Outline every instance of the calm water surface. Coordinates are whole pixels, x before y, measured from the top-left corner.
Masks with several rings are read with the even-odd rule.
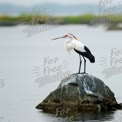
[[[70,57],[65,51],[63,46],[64,40],[51,41],[52,38],[64,35],[64,34],[69,32],[75,35],[84,43],[91,49],[96,58],[96,63],[91,65],[88,61],[87,70],[88,73],[97,77],[103,80],[111,89],[114,92],[118,102],[122,102],[122,74],[121,72],[113,74],[110,73],[105,75],[106,67],[111,66],[109,61],[112,54],[112,50],[114,51],[113,56],[116,61],[122,57],[122,51],[121,53],[122,45],[122,31],[105,31],[105,28],[101,27],[93,27],[77,25],[66,25],[68,26],[52,27],[48,30],[43,32],[36,32],[31,36],[27,38],[27,30],[31,32],[30,27],[26,26],[6,27],[0,27],[0,98],[0,122],[59,122],[68,121],[69,118],[57,117],[53,115],[41,112],[35,109],[35,106],[43,100],[49,93],[57,88],[60,82],[62,77],[56,80],[51,79],[54,75],[58,75],[59,70],[58,72],[57,68],[61,65],[61,69],[60,73],[63,75],[68,71],[71,73],[77,72],[79,62],[78,55],[72,52]],[[118,111],[105,113],[94,113],[96,114],[86,113],[87,114],[82,113],[79,115],[75,115],[72,120],[76,122],[97,122],[101,121],[106,122],[122,122],[122,111]],[[111,64],[121,68],[121,62],[116,62],[116,64]],[[41,26],[38,28],[42,29],[49,28],[48,24],[47,26]],[[104,59],[106,66],[101,64],[101,58]],[[44,80],[45,77],[47,77],[47,81]],[[111,77],[104,78],[109,75]],[[40,81],[36,79],[44,79]]]

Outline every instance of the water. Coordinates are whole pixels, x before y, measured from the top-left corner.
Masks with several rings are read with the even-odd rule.
[[[101,65],[101,57],[103,57],[105,64],[109,67],[115,66],[121,68],[121,62],[120,60],[122,56],[121,49],[122,31],[105,31],[105,28],[100,26],[98,27],[92,27],[80,25],[76,25],[58,26],[60,27],[53,26],[49,28],[48,24],[47,26],[39,26],[40,30],[44,29],[44,32],[36,32],[28,38],[26,29],[30,30],[32,32],[28,26],[4,27],[0,27],[0,89],[0,122],[58,122],[67,121],[69,118],[57,117],[53,115],[41,112],[35,109],[35,106],[43,100],[49,93],[57,88],[60,83],[61,79],[65,77],[66,73],[68,74],[73,73],[78,71],[79,59],[78,55],[73,52],[72,51],[71,56],[68,55],[63,46],[64,40],[58,40],[52,41],[51,39],[56,37],[61,36],[68,32],[72,33],[77,36],[80,40],[88,46],[96,57],[96,63],[94,64],[87,63],[87,72],[103,80],[111,89],[114,92],[118,102],[122,102],[122,88],[121,90],[122,82],[121,83],[122,76],[122,72],[113,73],[109,72],[105,74],[106,66]],[[73,121],[81,122],[82,121],[89,122],[93,121],[94,122],[104,121],[105,122],[120,122],[122,121],[121,117],[122,111],[118,111],[106,113],[98,113],[92,114],[88,113],[74,116]],[[114,52],[114,56],[111,57],[111,53],[112,49]],[[115,60],[110,64],[111,59]],[[106,75],[108,78],[106,79]]]

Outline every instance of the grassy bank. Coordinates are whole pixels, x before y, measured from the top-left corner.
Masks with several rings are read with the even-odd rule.
[[[86,15],[72,16],[55,16],[51,17],[53,16],[39,15],[28,15],[12,16],[0,16],[0,25],[2,26],[6,25],[10,25],[27,24],[33,25],[38,24],[96,24],[111,23],[115,24],[120,23],[122,23],[122,15],[103,15],[99,16],[87,14]]]

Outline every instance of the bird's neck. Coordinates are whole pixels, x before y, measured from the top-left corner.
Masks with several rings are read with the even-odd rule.
[[[71,44],[73,40],[66,40],[64,45],[67,52],[70,52],[72,49],[72,45]]]
[[[68,39],[64,42],[70,43],[74,40],[72,39]]]

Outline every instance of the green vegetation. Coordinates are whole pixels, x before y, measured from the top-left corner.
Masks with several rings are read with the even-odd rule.
[[[91,15],[81,15],[79,16],[68,16],[62,17],[60,18],[64,20],[69,24],[79,24],[82,23],[80,24],[85,23],[89,23],[89,22],[93,20],[91,19],[93,19],[97,16]]]
[[[122,23],[122,15],[103,15],[99,16],[87,14],[83,15],[75,16],[52,16],[54,17],[47,15],[29,15],[23,14],[19,16],[0,16],[0,25],[10,25],[27,24],[33,25],[38,24],[99,24],[107,22],[108,23]]]

